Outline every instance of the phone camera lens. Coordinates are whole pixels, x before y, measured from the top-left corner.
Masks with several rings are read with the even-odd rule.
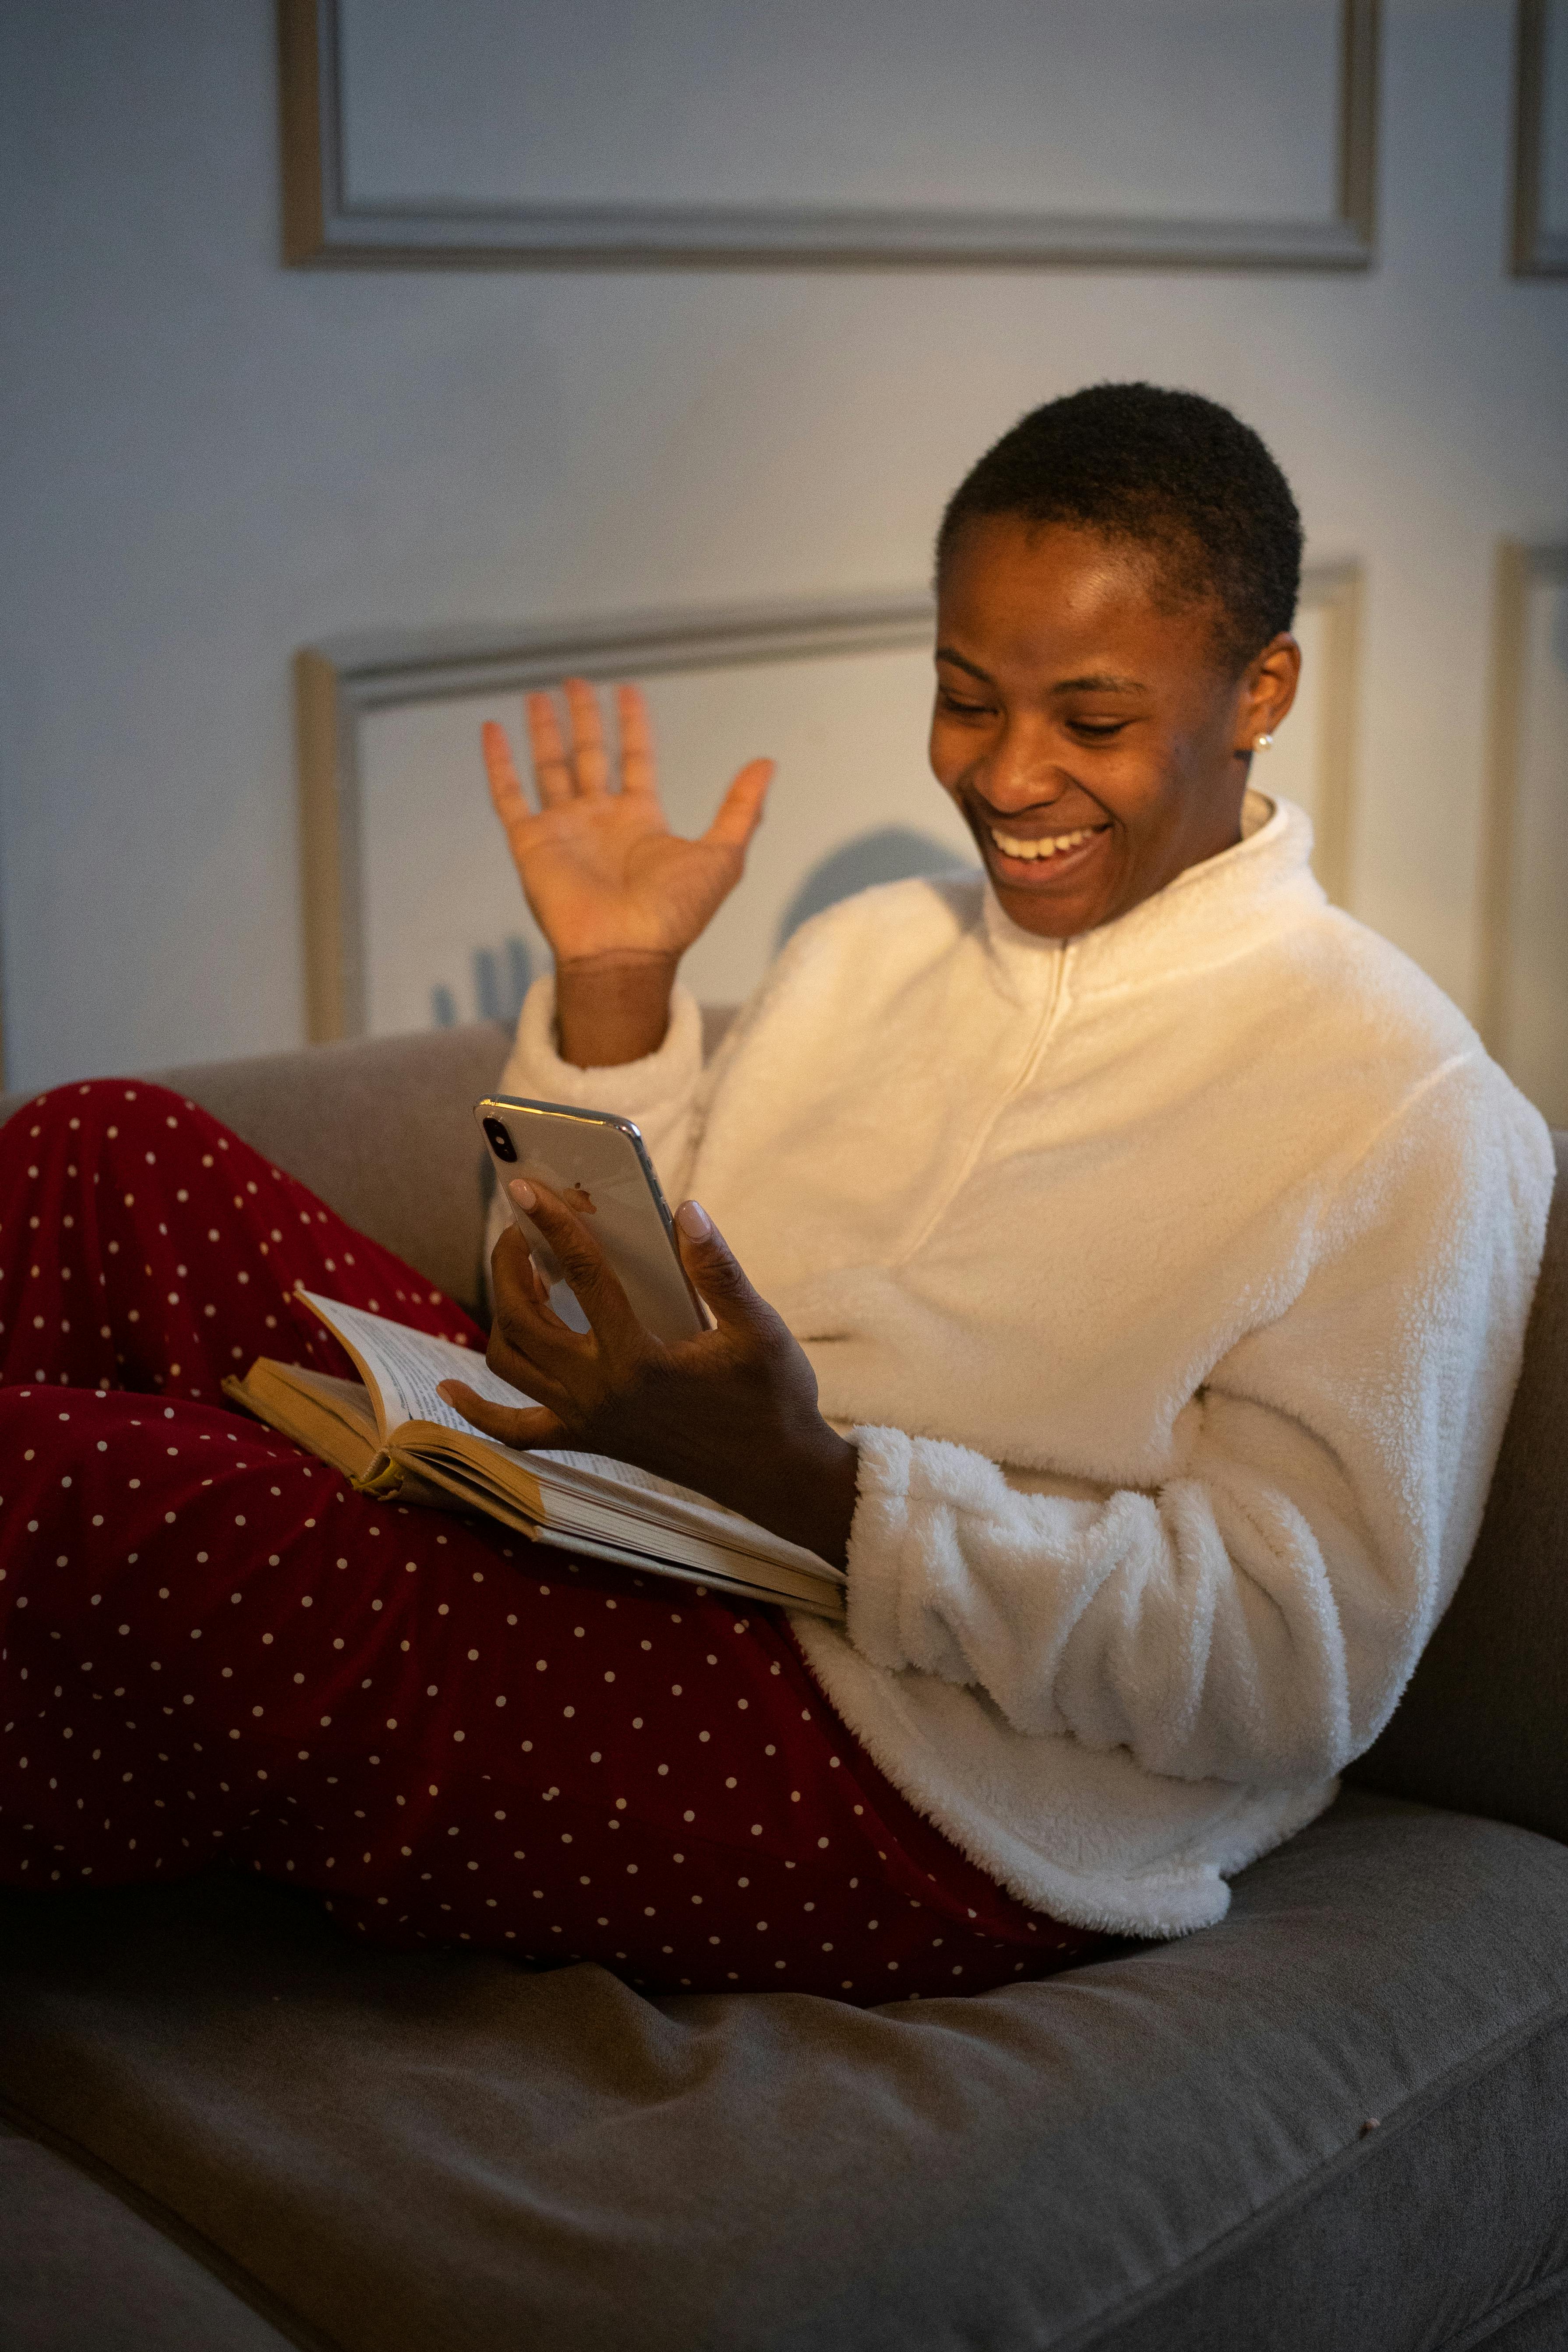
[[[509,1163],[516,1161],[518,1156],[510,1137],[502,1122],[493,1117],[483,1120],[483,1129],[497,1159]]]

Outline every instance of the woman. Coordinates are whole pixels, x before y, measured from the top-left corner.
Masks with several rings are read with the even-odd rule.
[[[1228,1876],[1313,1817],[1393,1707],[1469,1552],[1516,1374],[1552,1179],[1545,1131],[1455,1011],[1399,954],[1323,902],[1304,818],[1248,791],[1250,761],[1290,708],[1300,529],[1286,483],[1258,438],[1214,404],[1143,386],[1098,386],[1026,417],[960,486],[942,525],[933,769],[974,833],[984,879],[895,885],[834,908],[795,936],[706,1072],[677,962],[739,877],[769,770],[744,769],[700,843],[664,827],[637,698],[623,692],[617,792],[588,688],[568,687],[569,746],[543,697],[529,705],[541,809],[531,813],[497,732],[486,743],[495,800],[558,969],[525,1003],[504,1089],[635,1117],[677,1198],[683,1255],[717,1328],[672,1350],[638,1328],[584,1225],[543,1189],[519,1197],[558,1249],[593,1328],[576,1335],[552,1316],[515,1230],[499,1238],[490,1360],[538,1403],[501,1414],[454,1388],[470,1417],[515,1445],[581,1443],[677,1476],[848,1568],[847,1631],[700,1599],[437,1516],[387,1510],[217,1408],[218,1374],[259,1351],[340,1362],[288,1297],[295,1278],[448,1332],[458,1313],[187,1105],[124,1084],[64,1090],[14,1119],[0,1148],[7,1432],[0,1874],[15,1885],[179,1874],[216,1853],[321,1891],[362,1932],[597,1958],[649,1989],[780,1985],[861,2000],[987,1986],[1086,1958],[1102,1932],[1169,1936],[1223,1916]]]

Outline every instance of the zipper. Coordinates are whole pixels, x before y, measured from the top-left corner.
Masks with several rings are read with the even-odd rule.
[[[1032,1036],[1011,1080],[998,1093],[989,1115],[978,1122],[971,1145],[954,1178],[910,1242],[888,1263],[889,1273],[909,1265],[942,1219],[976,1167],[1003,1113],[1034,1079],[1068,997],[1068,968],[1077,942],[1069,940],[1063,946]]]

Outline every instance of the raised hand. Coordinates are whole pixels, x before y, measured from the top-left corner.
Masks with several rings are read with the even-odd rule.
[[[707,833],[693,841],[671,833],[658,797],[647,705],[635,686],[616,688],[622,754],[617,790],[605,742],[597,696],[586,680],[571,678],[564,685],[570,740],[563,740],[552,698],[542,692],[526,697],[526,712],[539,807],[532,808],[520,782],[504,729],[491,722],[483,729],[483,750],[493,804],[503,826],[528,903],[561,965],[617,953],[677,958],[696,940],[741,877],[747,847],[760,822],[773,762],[752,760],[735,775]]]
[[[668,1346],[645,1329],[588,1227],[549,1188],[518,1178],[510,1188],[527,1216],[545,1235],[591,1327],[585,1334],[571,1330],[552,1309],[521,1232],[509,1224],[491,1256],[496,1313],[486,1359],[491,1368],[540,1403],[514,1409],[495,1406],[459,1381],[442,1382],[442,1394],[485,1433],[514,1447],[581,1447],[648,1468],[727,1505],[838,1567],[845,1564],[857,1494],[858,1451],[821,1417],[812,1365],[781,1318],[758,1296],[699,1203],[686,1202],[675,1219],[682,1263],[715,1318],[715,1328]]]

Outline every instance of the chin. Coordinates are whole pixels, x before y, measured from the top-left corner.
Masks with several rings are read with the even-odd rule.
[[[1035,935],[1058,940],[1074,938],[1094,929],[1108,918],[1109,910],[1096,905],[1086,905],[1068,900],[1058,900],[1039,893],[997,882],[994,875],[991,877],[1003,910],[1016,926]]]

